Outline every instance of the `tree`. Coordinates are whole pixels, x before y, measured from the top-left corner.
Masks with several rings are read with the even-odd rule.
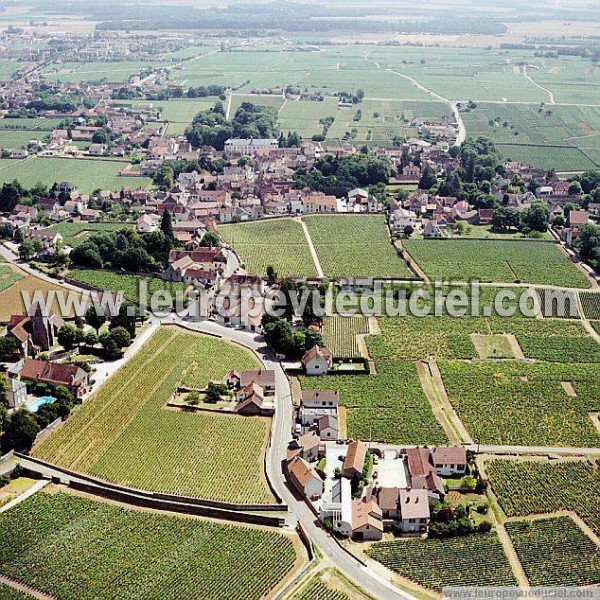
[[[103,311],[92,305],[88,309],[85,314],[85,320],[91,327],[95,329],[98,335],[100,329],[104,324],[107,320],[107,318]]]
[[[0,373],[0,406],[6,405],[8,400],[8,394],[10,387],[6,375]],[[4,418],[0,417],[0,432],[2,427],[3,419]]]
[[[3,454],[11,450],[23,451],[29,449],[33,444],[40,428],[34,416],[27,410],[23,409],[19,409],[10,416],[5,426],[4,433],[0,439]]]
[[[176,240],[175,237],[172,224],[172,219],[171,215],[169,211],[165,209],[163,213],[160,228],[164,235],[175,243]]]
[[[131,337],[128,331],[123,327],[120,326],[115,328],[110,331],[110,335],[111,337],[119,348],[123,348],[128,346],[131,342]]]
[[[207,231],[202,238],[200,245],[201,247],[216,248],[221,246],[221,240],[219,235],[215,232],[211,231]]]
[[[89,331],[85,333],[84,337],[84,341],[85,343],[88,347],[92,347],[98,344],[98,334],[93,331]]]
[[[578,238],[575,242],[575,245],[582,259],[590,264],[596,271],[600,271],[600,226],[588,224],[581,226]]]
[[[15,359],[18,354],[18,349],[16,340],[11,336],[2,336],[0,339],[0,361],[10,362]]]
[[[523,215],[523,224],[529,229],[533,231],[546,232],[548,228],[549,220],[549,210],[544,202],[537,201],[532,203],[528,210]]]
[[[111,320],[109,328],[113,330],[119,327],[123,327],[133,339],[135,336],[136,323],[139,316],[139,311],[137,306],[130,302],[125,301],[121,305],[118,314],[114,316]]]
[[[67,350],[70,350],[83,341],[83,332],[72,324],[66,323],[59,330],[57,336],[58,343]]]
[[[272,265],[268,265],[266,269],[266,274],[268,283],[271,284],[275,283],[275,282],[277,278],[277,273],[276,273],[274,268]]]
[[[412,236],[414,232],[414,228],[412,225],[408,224],[404,227],[403,232],[404,234],[407,239],[411,237]]]
[[[582,187],[579,181],[573,181],[570,185],[568,189],[568,194],[571,195],[580,195],[582,192]]]
[[[431,167],[427,164],[426,164],[423,171],[418,185],[419,189],[426,190],[431,189],[437,182],[437,178],[435,173]]]
[[[28,261],[34,256],[35,252],[33,242],[29,240],[24,240],[19,247],[19,255],[22,260]]]
[[[205,401],[209,403],[216,403],[220,401],[222,396],[228,394],[228,389],[226,385],[213,382],[209,382],[207,387],[205,391]]]
[[[495,210],[492,216],[492,227],[496,230],[506,230],[512,228],[518,228],[520,224],[520,213],[516,208],[508,206],[501,206]]]

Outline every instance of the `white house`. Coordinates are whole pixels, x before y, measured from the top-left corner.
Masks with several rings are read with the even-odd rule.
[[[301,360],[303,366],[307,375],[326,375],[333,365],[333,357],[329,349],[315,345],[305,353]]]
[[[136,228],[138,233],[149,233],[154,232],[158,230],[158,217],[147,214],[143,214],[137,221]]]
[[[418,489],[406,490],[402,489],[399,493],[399,505],[400,515],[399,528],[406,533],[425,533],[428,527],[430,518],[430,511],[427,490]]]
[[[15,409],[20,407],[24,405],[27,401],[27,388],[25,383],[19,380],[10,378],[9,381],[8,400],[8,404],[9,408]]]
[[[350,479],[340,478],[334,481],[330,492],[323,499],[320,509],[320,519],[323,523],[326,519],[331,519],[332,524],[332,528],[334,532],[345,537],[350,537],[352,533],[352,508],[351,485]]]
[[[312,467],[303,459],[299,457],[294,457],[288,465],[289,478],[298,491],[300,491],[304,496],[310,500],[318,499],[322,496],[324,489],[324,482],[313,467]]]
[[[426,238],[442,238],[443,234],[440,227],[435,220],[429,220],[426,224],[423,230],[423,236]]]
[[[437,475],[449,477],[456,476],[461,476],[465,474],[467,470],[467,458],[466,449],[461,446],[448,447],[438,446],[432,451],[433,463]]]

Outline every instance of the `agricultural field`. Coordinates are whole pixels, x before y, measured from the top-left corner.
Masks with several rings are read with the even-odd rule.
[[[188,284],[176,282],[168,282],[155,277],[124,274],[104,270],[82,269],[74,269],[68,273],[68,277],[75,280],[102,290],[114,292],[123,292],[124,297],[136,303],[145,300],[144,304],[149,304],[153,294],[159,291],[167,291],[175,300],[177,292],[183,293],[189,288]],[[147,291],[145,298],[141,292],[141,283],[145,283]]]
[[[43,141],[48,137],[48,133],[44,131],[39,131],[0,129],[0,147],[7,149],[11,149],[26,148],[30,140]]]
[[[560,171],[583,171],[597,168],[600,159],[595,150],[583,150],[577,147],[566,147],[498,144],[497,149],[506,161],[526,162],[543,169],[556,169]]]
[[[31,596],[20,591],[5,584],[0,583],[0,597],[4,600],[31,600]]]
[[[585,318],[592,320],[600,320],[600,293],[586,292],[580,292],[580,299],[583,311]]]
[[[374,544],[367,552],[369,556],[401,576],[439,592],[446,586],[515,586],[516,582],[508,560],[504,553],[502,545],[495,533],[488,533],[455,538],[422,540],[414,539],[380,542]]]
[[[391,243],[384,219],[381,215],[356,215],[321,216],[311,215],[303,218],[313,242],[325,275],[337,279],[347,277],[377,277],[400,278],[415,277],[407,265],[398,255]]]
[[[0,130],[9,130],[20,131],[24,130],[31,131],[39,131],[50,132],[55,128],[56,124],[53,120],[41,117],[35,118],[17,118],[5,117],[0,120]]]
[[[91,159],[77,159],[33,157],[23,160],[0,159],[0,185],[17,179],[24,187],[32,187],[41,182],[49,186],[56,182],[69,181],[78,186],[81,192],[90,194],[97,189],[117,191],[124,187],[139,188],[148,188],[151,184],[151,179],[144,177],[119,176],[119,174],[128,163],[122,161]]]
[[[504,156],[516,160],[526,160],[535,166],[560,170],[581,170],[595,167],[593,160],[589,158],[588,150],[598,148],[598,137],[600,133],[600,107],[523,104],[491,104],[479,103],[476,109],[464,113],[463,118],[468,132],[472,137],[483,136],[489,138],[496,142]]]
[[[192,597],[212,599],[262,598],[293,569],[299,558],[295,549],[294,537],[270,530],[229,525],[193,518],[173,516],[126,508],[65,493],[41,492],[0,516],[3,534],[0,544],[0,573],[57,598],[104,599],[164,598],[181,600]]]
[[[358,342],[357,335],[365,335],[369,333],[369,326],[368,319],[363,316],[344,317],[338,316],[325,317],[323,323],[323,328],[321,332],[326,346],[330,349],[335,358],[359,358],[361,354]]]
[[[584,274],[578,270],[558,248],[555,244],[539,242],[517,241],[488,241],[484,243],[473,240],[408,240],[402,243],[407,251],[432,280],[455,281],[471,281],[509,283],[525,283],[580,288],[590,288],[591,284]]]
[[[96,222],[68,222],[64,221],[52,226],[52,229],[56,231],[62,235],[64,243],[70,247],[75,248],[82,244],[90,235],[97,233],[110,233],[120,231],[123,229],[133,229],[133,225],[126,223],[118,223],[108,222],[104,223]]]
[[[24,277],[23,273],[14,269],[10,266],[5,264],[0,264],[0,293],[7,289],[20,280]]]
[[[597,500],[600,496],[600,481],[596,467],[587,461],[569,461],[553,462],[537,460],[503,460],[498,459],[485,461],[485,470],[489,478],[491,489],[498,499],[500,506],[508,517],[526,517],[530,515],[566,510],[576,512],[596,534],[600,536],[600,516],[597,505]]]
[[[53,311],[66,317],[75,317],[75,304],[83,301],[81,295],[74,294],[74,304],[64,306],[65,310],[61,310],[57,298],[57,294],[64,293],[64,288],[28,274],[13,266],[12,271],[20,277],[9,286],[0,291],[0,323],[8,322],[12,314],[26,314],[29,303],[24,302],[24,296],[30,302],[40,298],[44,301],[51,302]]]
[[[340,404],[346,407],[348,435],[351,438],[401,444],[428,444],[443,443],[447,441],[443,429],[435,418],[430,405],[421,386],[415,363],[386,360],[377,362],[377,375],[354,375],[315,377],[300,376],[302,389],[315,390],[321,389],[336,390],[340,393]]]
[[[519,559],[532,586],[582,586],[600,584],[600,549],[569,516],[557,518],[512,522],[506,523],[506,529],[518,554]]]
[[[279,277],[313,277],[318,274],[301,223],[292,219],[285,218],[266,221],[227,225],[221,226],[219,230],[223,238],[235,249],[246,268],[250,273],[264,277],[268,266],[273,266]]]
[[[350,600],[351,597],[345,592],[343,587],[336,580],[332,580],[332,574],[327,572],[320,572],[313,576],[304,587],[292,596],[292,600]]]
[[[439,361],[439,366],[446,391],[453,406],[472,437],[480,444],[593,447],[598,446],[600,437],[588,413],[600,410],[600,382],[596,376],[598,365],[571,364],[517,363],[476,363]]]
[[[205,386],[210,380],[220,380],[229,370],[257,368],[257,362],[253,355],[239,347],[214,338],[194,334],[172,327],[162,327],[130,361],[60,427],[34,447],[33,455],[66,468],[88,473],[119,484],[153,491],[242,503],[274,502],[264,477],[263,454],[269,428],[268,419],[202,413],[189,413],[166,409],[165,404],[192,367]]]
[[[150,69],[158,65],[146,62],[128,62],[124,61],[116,62],[103,62],[102,61],[85,63],[79,62],[56,64],[50,64],[40,71],[48,82],[54,83],[58,82],[65,83],[100,82],[116,83],[124,81],[134,75],[138,75],[143,69]]]

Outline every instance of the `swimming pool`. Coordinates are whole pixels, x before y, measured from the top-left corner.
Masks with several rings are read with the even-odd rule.
[[[31,412],[37,412],[40,407],[46,404],[54,403],[55,398],[51,396],[45,396],[37,399],[28,405],[27,404],[27,409]]]

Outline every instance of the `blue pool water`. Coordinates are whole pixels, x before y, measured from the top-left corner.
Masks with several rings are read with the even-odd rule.
[[[37,412],[38,409],[45,404],[49,404],[55,401],[55,398],[51,396],[45,396],[37,399],[33,402],[31,404],[27,405],[27,409],[31,412]]]

